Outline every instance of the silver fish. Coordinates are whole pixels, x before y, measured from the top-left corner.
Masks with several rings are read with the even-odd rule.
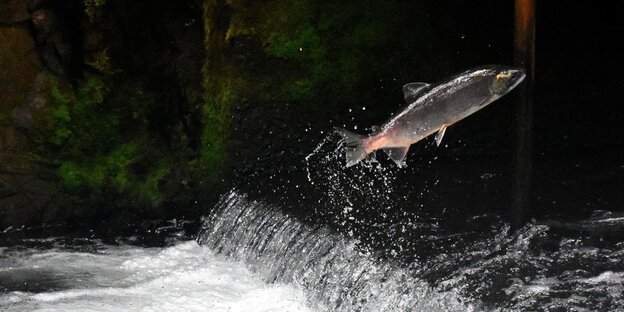
[[[474,113],[508,93],[524,80],[525,74],[522,69],[508,66],[496,65],[490,65],[468,70],[434,85],[420,82],[406,84],[403,88],[405,100],[409,105],[385,123],[373,133],[368,135],[359,135],[340,128],[334,128],[346,142],[346,151],[347,167],[353,166],[365,158],[369,154],[381,148],[400,167],[405,166],[405,158],[410,146],[428,136],[437,132],[435,141],[439,146],[448,127]]]

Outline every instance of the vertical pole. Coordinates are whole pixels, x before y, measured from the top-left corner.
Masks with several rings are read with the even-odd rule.
[[[535,62],[535,0],[515,0],[515,25],[514,58],[515,65],[524,68],[526,72],[525,82],[521,86],[519,103],[516,113],[517,130],[516,134],[517,140],[515,155],[514,178],[512,190],[512,200],[513,224],[515,228],[522,226],[526,220],[530,204],[532,167],[532,131],[533,97]]]

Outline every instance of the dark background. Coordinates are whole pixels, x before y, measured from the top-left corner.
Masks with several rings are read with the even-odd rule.
[[[168,237],[195,239],[202,216],[215,215],[215,202],[233,189],[263,203],[231,209],[256,209],[236,232],[249,230],[249,236],[220,241],[224,253],[254,252],[253,261],[263,261],[262,252],[274,252],[258,239],[276,242],[291,266],[292,248],[310,246],[299,242],[329,234],[339,250],[344,241],[332,238],[335,232],[349,238],[346,243],[379,258],[392,258],[435,287],[454,287],[491,307],[514,308],[518,303],[530,310],[569,310],[569,304],[590,309],[616,309],[619,305],[609,277],[621,271],[624,200],[624,155],[621,59],[622,16],[615,2],[538,1],[536,11],[536,63],[533,111],[530,200],[520,221],[513,208],[520,88],[449,128],[439,148],[430,137],[410,147],[406,168],[398,168],[380,152],[377,163],[346,168],[334,125],[364,134],[404,106],[401,85],[414,81],[434,82],[477,65],[513,63],[514,1],[334,1],[106,0],[92,21],[84,14],[87,1],[35,0],[25,2],[0,0],[0,38],[28,44],[13,49],[0,39],[0,67],[29,72],[22,64],[28,55],[39,67],[27,78],[17,75],[28,89],[33,79],[37,102],[22,93],[14,107],[0,103],[0,245],[22,244],[22,237],[99,237],[110,243],[165,245]],[[62,86],[66,99],[86,92],[97,95],[99,85],[108,90],[101,101],[79,100],[68,111],[71,121],[59,125],[16,118],[27,114],[57,116],[59,103],[39,101],[51,95],[40,74]],[[60,129],[88,134],[63,147],[47,140]],[[545,285],[549,289],[518,298],[512,289],[518,285]],[[79,169],[70,186],[60,169],[64,163],[77,164]],[[291,86],[284,91],[291,81],[311,81],[311,88]],[[97,55],[109,57],[110,64],[90,62]],[[21,29],[21,38],[5,35]],[[289,222],[293,215],[306,225]],[[272,26],[275,18],[289,22]],[[6,91],[0,83],[0,100]],[[293,240],[285,245],[282,236]]]
[[[101,9],[99,22],[88,24],[83,1],[46,1],[6,6],[24,14],[10,21],[2,15],[2,27],[20,27],[32,32],[43,69],[77,89],[87,74],[104,76],[110,90],[103,110],[118,119],[116,138],[95,153],[105,153],[129,141],[144,152],[123,170],[142,187],[120,189],[111,182],[72,189],[58,183],[58,159],[43,163],[45,175],[35,172],[34,179],[43,181],[25,190],[12,188],[20,178],[10,174],[2,183],[4,225],[77,224],[89,228],[109,219],[105,230],[112,233],[134,221],[179,218],[197,220],[208,212],[220,194],[235,186],[309,220],[339,224],[344,220],[334,214],[342,209],[329,192],[339,183],[328,178],[336,174],[346,184],[373,180],[371,192],[383,192],[379,170],[339,168],[341,158],[307,164],[304,160],[336,125],[364,133],[402,107],[401,85],[413,81],[434,82],[472,67],[487,64],[509,64],[513,63],[514,1],[424,1],[418,5],[400,1],[379,4],[373,1],[349,2],[333,11],[332,2],[321,2],[313,10],[344,14],[345,25],[361,23],[360,16],[386,18],[400,7],[415,11],[400,12],[400,25],[392,24],[387,33],[372,39],[389,43],[385,45],[360,41],[356,51],[349,51],[349,41],[340,38],[354,29],[328,29],[317,33],[338,38],[326,40],[343,44],[327,59],[283,59],[266,51],[266,37],[238,34],[213,51],[206,50],[207,30],[221,31],[241,13],[251,21],[264,19],[263,3],[241,2],[232,7],[218,1],[156,1],[147,3],[110,0]],[[616,4],[554,1],[538,1],[536,9],[536,63],[533,111],[533,165],[531,199],[525,220],[580,219],[590,216],[594,210],[624,211],[624,146],[621,101],[621,50],[615,47],[622,33],[622,20]],[[344,193],[363,208],[362,218],[375,222],[379,207],[389,203],[397,215],[405,211],[417,217],[435,216],[459,224],[472,215],[493,214],[511,220],[511,204],[519,90],[515,90],[489,107],[449,128],[442,147],[435,149],[430,138],[411,147],[406,170],[396,170],[382,154],[377,157],[394,178],[395,194],[374,197]],[[214,124],[207,117],[206,90],[237,78],[229,72],[243,73],[255,95],[229,103],[226,162],[202,160],[204,150],[213,148],[205,142]],[[341,64],[342,56],[366,59],[355,83],[344,83],[340,72],[324,80],[308,102],[275,96],[271,93],[290,80],[305,76],[308,64],[326,63],[330,69]],[[162,165],[168,172],[147,195],[162,194],[162,200],[146,204],[141,191],[148,179]],[[112,63],[111,73],[103,73],[83,60],[94,51],[107,51]],[[38,27],[31,16],[42,10],[55,13],[57,19]],[[222,67],[223,79],[210,80],[207,60]],[[223,5],[214,20],[205,20],[205,7]],[[311,186],[306,166],[325,181]],[[323,155],[330,155],[338,139],[331,136]],[[283,8],[286,15],[303,14],[301,7]],[[14,195],[24,191],[26,200],[18,201]],[[44,156],[57,155],[44,148]],[[91,150],[76,157],[90,157]],[[68,193],[71,200],[58,200]],[[391,13],[374,12],[384,8]],[[347,177],[362,177],[355,182]]]

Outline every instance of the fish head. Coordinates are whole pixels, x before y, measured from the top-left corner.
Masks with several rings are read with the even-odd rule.
[[[525,72],[522,68],[506,67],[497,67],[492,73],[490,77],[490,92],[497,98],[501,97],[506,94],[512,90],[523,81],[526,76]]]

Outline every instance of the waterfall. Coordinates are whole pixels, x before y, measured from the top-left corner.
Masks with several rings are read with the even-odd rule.
[[[433,288],[413,274],[418,267],[417,263],[404,267],[390,261],[377,259],[373,254],[360,250],[355,240],[346,238],[326,228],[307,225],[284,213],[278,207],[251,200],[235,190],[223,196],[203,223],[198,239],[199,243],[234,260],[244,262],[250,269],[268,282],[293,283],[306,290],[311,304],[322,310],[339,311],[470,311],[475,309],[454,290],[442,291]]]

